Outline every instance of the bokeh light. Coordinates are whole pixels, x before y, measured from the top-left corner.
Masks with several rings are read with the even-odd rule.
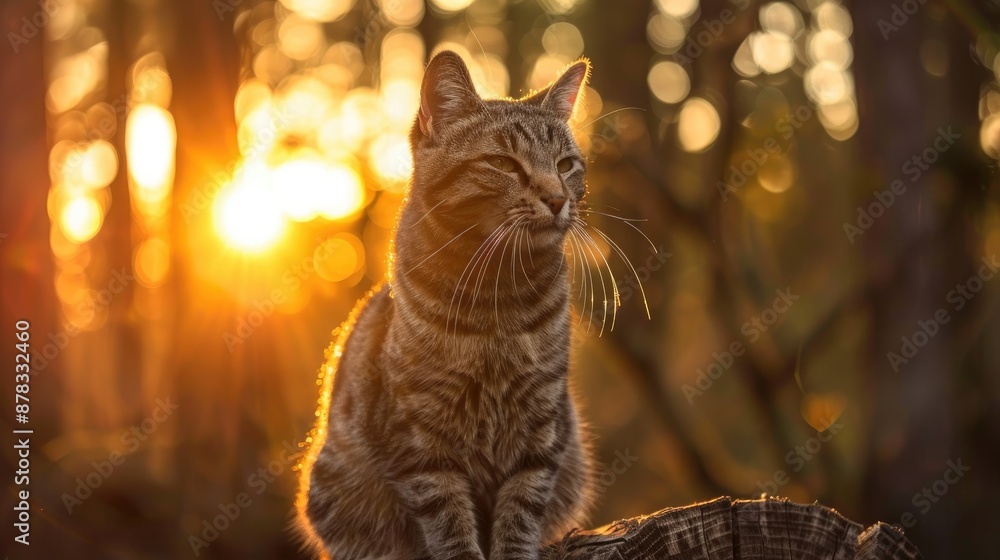
[[[158,238],[151,238],[141,243],[135,251],[133,266],[137,280],[142,285],[148,288],[154,288],[163,285],[170,269],[170,249],[168,244],[165,240]]]
[[[677,52],[684,42],[686,34],[686,30],[684,26],[678,19],[660,13],[656,13],[648,20],[646,30],[650,45],[658,52],[665,54],[671,54]]]
[[[103,210],[98,202],[94,198],[87,196],[73,197],[63,208],[59,220],[60,229],[68,240],[75,243],[84,243],[94,237],[100,229],[103,221]]]
[[[803,31],[803,21],[801,13],[793,4],[786,2],[772,2],[760,7],[759,16],[763,30],[783,34],[791,38],[796,38]]]
[[[364,246],[360,239],[349,233],[341,233],[326,240],[317,247],[314,253],[313,260],[317,275],[330,282],[342,282],[352,277],[361,277],[358,273],[365,268],[365,257]]]
[[[435,7],[445,12],[455,12],[466,9],[472,4],[473,0],[430,0]]]
[[[699,0],[654,0],[658,9],[665,14],[678,19],[682,19],[692,15],[699,8]]]
[[[789,68],[795,59],[795,52],[791,38],[783,33],[771,31],[760,33],[754,33],[749,40],[750,48],[754,63],[763,71],[770,74],[776,74]]]
[[[559,56],[570,59],[575,59],[579,57],[583,54],[585,45],[583,37],[579,29],[574,25],[568,22],[556,22],[545,29],[542,38],[542,45],[547,54],[554,56]]]
[[[162,108],[151,104],[142,104],[137,106],[130,112],[126,125],[126,149],[128,156],[128,168],[131,179],[142,189],[149,191],[161,190],[172,181],[173,175],[176,140],[176,131],[173,119],[169,112]]]
[[[365,188],[359,175],[353,168],[345,164],[334,164],[329,166],[326,172],[327,182],[320,191],[317,205],[319,213],[323,218],[330,220],[343,220],[359,212],[363,207],[366,201]]]
[[[287,8],[295,12],[305,18],[320,22],[327,22],[339,20],[350,11],[356,0],[280,0]]]
[[[402,27],[413,27],[420,23],[425,13],[423,0],[411,0],[407,1],[393,0],[378,0],[378,5],[382,11],[383,16],[389,24]]]
[[[318,54],[325,44],[325,36],[321,27],[318,23],[305,18],[294,13],[287,16],[279,25],[278,32],[279,47],[283,53],[293,60],[306,60]]]
[[[656,98],[665,103],[678,103],[686,97],[690,90],[690,80],[686,70],[678,64],[670,61],[662,61],[653,65],[649,72],[647,79],[650,90]]]
[[[108,142],[104,140],[97,140],[90,144],[83,154],[80,170],[82,179],[89,188],[102,188],[107,186],[117,177],[118,167],[118,159],[114,147]]]
[[[719,135],[721,124],[718,112],[710,102],[700,97],[694,97],[687,100],[682,107],[679,115],[678,134],[678,139],[681,146],[685,151],[696,153],[706,150],[715,140]]]

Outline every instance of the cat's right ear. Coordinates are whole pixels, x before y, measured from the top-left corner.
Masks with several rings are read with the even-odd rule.
[[[431,60],[425,71],[421,88],[418,124],[422,133],[430,138],[439,130],[457,117],[474,109],[481,100],[476,92],[467,67],[459,55],[451,51],[442,51]]]

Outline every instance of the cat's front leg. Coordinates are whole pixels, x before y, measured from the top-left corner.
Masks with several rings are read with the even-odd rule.
[[[501,487],[497,495],[491,538],[490,560],[534,560],[538,558],[542,538],[541,526],[545,511],[551,499],[555,475],[555,467],[544,465],[524,469],[513,474]]]
[[[429,556],[436,560],[485,560],[484,553],[480,550],[470,484],[464,473],[446,468],[432,468],[399,476],[395,485],[400,498],[417,523],[424,537]]]

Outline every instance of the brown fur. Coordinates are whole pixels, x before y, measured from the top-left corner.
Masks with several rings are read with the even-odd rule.
[[[591,501],[590,463],[568,383],[570,323],[569,284],[563,246],[567,231],[579,220],[579,204],[585,192],[585,163],[566,124],[590,67],[584,60],[573,65],[550,87],[522,100],[483,100],[476,95],[464,63],[455,53],[443,52],[430,61],[422,86],[420,110],[410,138],[416,171],[396,229],[390,279],[359,304],[327,356],[323,399],[309,458],[303,470],[299,507],[305,531],[335,560],[370,558],[407,560],[416,558],[489,560],[537,559],[539,547],[578,525]]]

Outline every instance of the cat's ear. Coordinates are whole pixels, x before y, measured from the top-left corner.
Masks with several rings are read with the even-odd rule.
[[[590,71],[590,62],[586,59],[582,59],[567,67],[565,71],[549,86],[525,99],[526,102],[536,104],[554,113],[564,121],[568,121],[571,117],[582,89],[586,84]]]
[[[422,133],[431,138],[435,131],[460,115],[474,109],[481,100],[476,92],[467,67],[459,55],[451,51],[443,51],[432,58],[426,69],[421,87],[420,104],[418,115],[418,124]]]

